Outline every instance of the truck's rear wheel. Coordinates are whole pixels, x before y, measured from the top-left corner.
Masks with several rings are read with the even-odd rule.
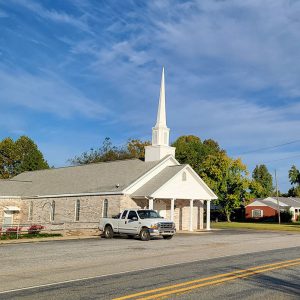
[[[173,235],[163,235],[163,238],[167,240],[168,240],[172,239]]]
[[[113,237],[113,233],[114,235],[112,227],[108,225],[108,226],[105,227],[104,232],[104,237],[108,239],[114,238]]]
[[[139,234],[141,240],[144,241],[149,241],[150,239],[150,233],[148,229],[146,228],[142,228],[140,232],[140,236]]]

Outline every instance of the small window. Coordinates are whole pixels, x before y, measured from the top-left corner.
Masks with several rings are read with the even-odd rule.
[[[187,176],[186,172],[183,172],[182,175],[182,181],[186,181],[187,180]]]
[[[130,211],[127,218],[128,219],[132,220],[134,217],[137,218],[138,218],[137,213],[134,211]]]
[[[255,218],[259,218],[263,217],[263,210],[258,209],[254,209],[253,211],[252,209],[252,217]]]
[[[103,203],[103,217],[106,218],[108,217],[108,201],[106,198]]]
[[[28,217],[28,221],[32,221],[33,217],[33,202],[32,200],[29,204]]]
[[[56,204],[54,200],[53,199],[51,206],[51,221],[53,222],[55,218],[55,206]]]
[[[126,210],[125,210],[122,215],[122,219],[125,219],[128,211]]]
[[[80,208],[81,210],[80,204],[80,200],[78,199],[76,200],[75,209],[75,221],[79,221],[80,219]]]

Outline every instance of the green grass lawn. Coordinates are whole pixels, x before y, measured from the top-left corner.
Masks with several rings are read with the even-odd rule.
[[[211,227],[214,229],[246,229],[263,230],[267,230],[288,231],[300,232],[300,225],[299,223],[285,224],[263,223],[256,223],[236,222],[218,222],[216,223],[211,223]]]

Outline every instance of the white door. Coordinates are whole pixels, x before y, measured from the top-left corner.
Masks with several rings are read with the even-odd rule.
[[[137,213],[134,211],[129,211],[127,218],[127,222],[124,233],[129,234],[137,234],[140,222],[138,218]]]
[[[164,200],[155,200],[154,203],[154,210],[155,210],[159,213],[161,217],[166,218],[166,204]]]
[[[12,223],[13,225],[13,213],[10,211],[6,211],[5,213],[4,211],[3,226],[4,227],[9,227]]]

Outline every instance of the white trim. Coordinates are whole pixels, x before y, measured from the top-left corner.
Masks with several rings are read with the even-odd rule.
[[[202,199],[205,200],[214,200],[219,198],[213,193],[213,192],[200,177],[192,168],[190,165],[186,165],[186,166],[175,174],[166,182],[150,195],[151,196],[152,196],[156,193],[158,193],[162,188],[163,190],[164,186],[168,184],[172,179],[180,174],[186,170],[192,171],[192,176],[193,174],[196,178],[196,180],[200,181],[201,186],[205,189],[207,193],[213,195],[212,198],[208,199]],[[189,200],[188,197],[187,199]]]
[[[258,218],[262,218],[263,216],[263,210],[259,209],[252,209],[251,214],[252,218]],[[257,216],[255,217],[253,215],[254,210],[255,211],[260,211],[261,213],[262,214],[258,217]]]
[[[180,163],[171,155],[169,155],[165,157],[160,163],[156,165],[147,172],[132,183],[123,190],[122,192],[125,194],[127,193],[127,191],[139,182],[145,178],[155,170],[158,168],[167,161],[167,160],[172,159],[173,161],[176,165],[180,165]],[[152,179],[151,177],[149,180]]]

